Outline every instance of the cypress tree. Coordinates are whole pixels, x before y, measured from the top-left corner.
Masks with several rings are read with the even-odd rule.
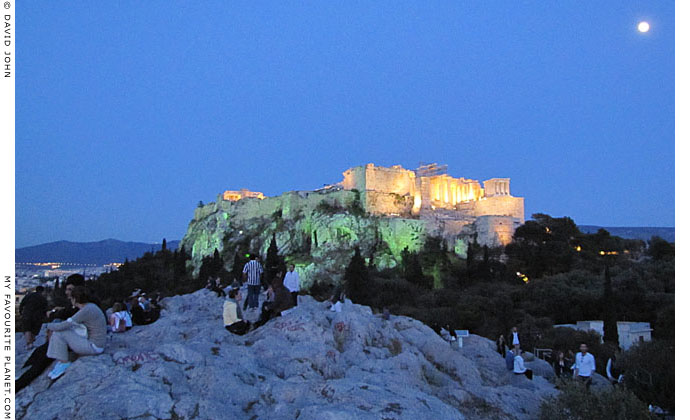
[[[482,276],[484,280],[490,280],[491,274],[490,270],[490,266],[489,249],[487,245],[483,245],[483,257],[481,269],[482,273]]]
[[[231,271],[231,275],[232,279],[240,283],[242,282],[242,275],[245,262],[240,256],[239,250],[235,254]]]
[[[275,234],[274,232],[272,239],[268,248],[266,257],[265,266],[265,271],[266,275],[265,280],[270,284],[273,280],[277,273],[281,272],[285,273],[286,269],[284,259],[279,255],[278,250]]]
[[[365,261],[361,255],[359,247],[355,246],[355,252],[347,268],[342,281],[345,283],[345,293],[353,302],[360,303],[364,303],[368,295],[368,290],[369,280],[368,273]]]
[[[612,288],[611,278],[608,261],[605,266],[604,274],[605,278],[604,287],[604,292],[602,302],[604,309],[604,325],[603,329],[604,335],[604,341],[618,346],[619,338],[617,328],[615,305]]]

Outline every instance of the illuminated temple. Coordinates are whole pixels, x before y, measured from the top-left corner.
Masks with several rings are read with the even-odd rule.
[[[498,242],[505,244],[509,243],[515,228],[524,222],[524,198],[511,196],[509,178],[493,178],[483,182],[483,186],[479,181],[462,177],[458,178],[447,175],[447,165],[428,164],[422,165],[415,170],[408,170],[399,165],[385,167],[369,164],[348,169],[343,174],[343,181],[338,185],[347,190],[359,190],[362,194],[362,202],[366,211],[371,214],[395,216],[403,216],[407,215],[424,219],[432,219],[444,224],[444,229],[460,233],[463,227],[472,224],[480,231],[485,230],[495,236]]]

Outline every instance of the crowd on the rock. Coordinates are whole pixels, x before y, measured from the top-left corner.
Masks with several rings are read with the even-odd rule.
[[[133,325],[146,325],[155,322],[161,313],[157,303],[159,296],[150,299],[140,290],[135,290],[125,302],[117,302],[104,312],[101,307],[101,302],[86,286],[85,278],[79,274],[73,274],[67,278],[60,288],[57,283],[50,298],[53,308],[48,310],[47,290],[41,286],[36,287],[35,291],[26,295],[20,303],[20,313],[27,349],[33,351],[22,367],[28,368],[16,381],[16,391],[21,390],[39,376],[55,361],[55,365],[48,375],[52,379],[56,379],[62,375],[70,365],[74,357],[99,354],[103,352],[107,342],[107,336],[111,333],[122,333],[132,328]],[[46,326],[46,342],[34,349],[34,342],[44,323]],[[63,295],[58,291],[65,291]]]
[[[67,278],[60,288],[58,282],[51,296],[43,286],[39,286],[32,292],[26,295],[20,303],[19,308],[27,349],[34,350],[22,367],[28,369],[16,380],[16,391],[21,390],[39,376],[55,361],[55,365],[48,375],[51,379],[57,379],[66,371],[75,357],[102,353],[107,343],[107,335],[124,333],[136,325],[147,325],[156,321],[160,315],[158,303],[160,294],[149,297],[138,288],[128,298],[103,311],[99,299],[87,288],[84,277],[77,273]],[[244,302],[238,278],[224,289],[220,278],[209,278],[206,288],[225,298],[223,306],[223,321],[226,329],[233,334],[242,335],[263,325],[271,319],[286,313],[297,304],[300,287],[300,280],[294,264],[290,264],[286,273],[277,272],[273,279],[264,279],[264,270],[257,254],[244,266],[242,282],[246,284],[248,292]],[[34,349],[34,343],[44,323],[46,324],[46,343]],[[256,321],[251,323],[243,315],[243,306],[255,315]],[[263,287],[267,297],[259,310],[259,296]],[[340,303],[341,296],[333,301]]]
[[[47,339],[46,343],[36,348],[22,367],[30,367],[16,382],[17,391],[28,385],[55,361],[55,365],[48,375],[52,380],[60,377],[70,365],[75,356],[97,355],[103,352],[107,343],[108,334],[126,333],[134,325],[147,325],[156,321],[160,315],[159,293],[150,298],[138,288],[124,302],[116,302],[104,312],[99,301],[87,288],[83,276],[76,274],[67,278],[64,284],[64,297],[54,293],[51,299],[53,306],[50,310],[45,288],[38,286],[35,291],[25,296],[19,308],[28,350],[32,349],[36,338],[45,322]],[[216,293],[217,297],[223,297],[222,317],[225,329],[233,334],[242,335],[263,325],[272,319],[284,315],[297,306],[300,289],[300,280],[293,264],[289,264],[285,273],[278,270],[272,279],[264,278],[265,272],[258,255],[252,255],[249,262],[244,265],[241,279],[236,279],[224,288],[220,278],[209,278],[206,288]],[[589,389],[595,369],[595,361],[586,344],[582,342],[578,353],[558,351],[552,363],[556,377],[563,379],[571,377],[585,385]],[[533,371],[526,367],[520,344],[520,334],[514,326],[508,334],[500,336],[496,342],[496,350],[505,360],[507,370],[516,375],[523,375],[531,381],[533,377]],[[345,298],[343,287],[337,286],[330,299],[330,311],[341,312]],[[615,356],[608,360],[606,370],[609,380],[614,384],[622,382]],[[458,337],[455,330],[448,325],[435,330],[454,347],[458,347]],[[259,310],[259,298],[263,288],[266,298]],[[390,311],[384,307],[383,318],[390,319]],[[243,296],[240,281],[246,285],[247,297]],[[252,323],[248,318],[256,319]],[[245,317],[250,312],[253,316]]]
[[[242,335],[263,325],[271,319],[282,315],[297,305],[297,298],[300,288],[299,275],[295,270],[294,264],[290,264],[284,276],[281,270],[277,272],[274,278],[269,281],[264,281],[264,270],[258,256],[253,256],[243,267],[243,280],[247,283],[248,295],[244,302],[243,309],[241,307],[242,294],[236,284],[229,286],[226,300],[223,307],[223,316],[225,327],[228,331],[238,335]],[[263,287],[265,290],[266,298],[261,307],[258,319],[254,323],[250,323],[243,315],[243,310],[253,312],[259,311],[259,295]]]

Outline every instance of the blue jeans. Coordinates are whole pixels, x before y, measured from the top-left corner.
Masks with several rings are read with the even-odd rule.
[[[259,296],[261,290],[261,286],[259,285],[248,285],[248,306],[251,308],[258,308]]]

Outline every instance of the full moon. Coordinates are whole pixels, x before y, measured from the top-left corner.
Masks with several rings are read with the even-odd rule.
[[[648,32],[650,28],[649,22],[643,21],[638,24],[638,31],[644,33]]]

